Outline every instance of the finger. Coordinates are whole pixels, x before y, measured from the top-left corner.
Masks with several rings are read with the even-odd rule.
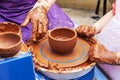
[[[84,29],[84,26],[80,26],[79,31],[79,33],[82,33]]]
[[[87,28],[86,32],[85,32],[87,37],[90,37],[91,33],[91,26],[87,26]]]
[[[43,32],[43,27],[44,27],[42,23],[39,21],[38,24],[38,33],[40,36]]]
[[[47,22],[44,26],[43,32],[46,33],[48,31],[48,27]]]
[[[95,35],[95,29],[92,27],[91,27],[89,32],[89,36],[92,37]]]
[[[74,30],[77,32],[79,32],[80,26],[79,26]]]
[[[43,25],[44,24],[43,32],[46,33],[48,30],[48,21],[47,17],[45,17],[44,21]]]
[[[46,33],[48,31],[48,27],[46,26],[45,25],[43,32]]]
[[[89,26],[85,26],[83,30],[83,33],[87,34],[89,30]]]
[[[83,36],[87,36],[88,38],[88,26],[84,25],[86,26],[83,26],[82,30],[81,28],[81,35]]]
[[[42,36],[42,31],[43,33],[42,28],[42,24],[38,21],[37,23],[38,27],[37,25],[37,31],[36,36],[37,34],[36,39],[39,40]]]
[[[20,26],[27,26],[27,24],[28,24],[30,20],[30,16],[28,14],[23,22]]]
[[[37,21],[31,21],[32,23],[32,40],[35,41],[36,41],[37,31]]]

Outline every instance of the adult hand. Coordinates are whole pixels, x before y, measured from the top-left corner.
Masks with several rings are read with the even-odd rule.
[[[100,62],[98,63],[103,63],[116,64],[116,60],[117,56],[116,58],[116,53],[108,51],[103,45],[97,42],[97,43],[92,46],[91,47],[89,54],[90,59],[89,57],[90,61],[91,61]]]
[[[86,37],[93,37],[95,35],[96,29],[97,28],[90,26],[86,25],[82,25],[80,26],[76,29],[76,33],[77,32],[79,36]]]
[[[22,24],[20,25],[22,26],[26,26],[31,20],[32,26],[33,29],[32,30],[32,40],[35,41],[36,41],[40,38],[41,38],[42,35],[47,32],[48,28],[48,20],[46,14],[47,14],[47,10],[44,6],[40,5],[42,6],[38,6],[30,10],[27,16],[26,17],[26,18]]]

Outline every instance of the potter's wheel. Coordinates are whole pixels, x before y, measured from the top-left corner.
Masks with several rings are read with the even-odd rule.
[[[46,76],[52,79],[57,79],[61,80],[66,79],[64,80],[68,79],[72,79],[80,77],[86,74],[92,70],[95,64],[94,62],[89,62],[88,59],[88,52],[90,48],[89,44],[87,43],[83,40],[79,38],[77,38],[77,44],[74,49],[71,53],[71,54],[65,56],[61,56],[54,53],[51,49],[48,42],[48,38],[44,39],[39,43],[32,46],[35,49],[33,54],[33,58],[36,70],[40,72]],[[58,65],[54,65],[55,62]],[[50,61],[51,63],[48,62]]]
[[[77,43],[73,51],[72,50],[69,54],[62,56],[64,55],[59,55],[53,52],[49,45],[48,40],[49,39],[46,39],[42,41],[38,44],[35,45],[34,48],[37,54],[37,59],[41,62],[48,65],[48,61],[54,63],[58,64],[60,68],[61,67],[70,67],[79,65],[83,63],[88,60],[88,54],[89,48],[89,44],[88,44],[83,40],[79,38],[77,38]]]

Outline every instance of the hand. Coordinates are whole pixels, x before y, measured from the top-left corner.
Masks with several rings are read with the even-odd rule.
[[[32,29],[33,27],[32,32],[32,40],[35,41],[39,39],[43,34],[47,32],[48,28],[48,20],[46,15],[47,13],[47,9],[43,6],[42,5],[37,7],[36,7],[29,11],[29,12],[26,18],[22,24],[20,25],[22,26],[26,26],[29,22],[30,20],[32,23]]]
[[[116,13],[116,0],[112,5],[112,11],[115,16]]]
[[[95,27],[90,26],[86,25],[82,25],[80,26],[76,29],[76,33],[77,32],[79,36],[86,37],[93,37],[94,36],[96,31]]]
[[[89,57],[90,61],[100,62],[98,63],[103,63],[116,64],[116,53],[108,51],[103,45],[97,42],[97,43],[92,46],[91,47],[89,54],[90,59]]]

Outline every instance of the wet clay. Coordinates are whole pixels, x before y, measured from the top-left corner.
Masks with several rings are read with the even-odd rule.
[[[7,32],[14,32],[19,34],[20,36],[21,34],[21,30],[19,26],[17,24],[9,22],[1,22],[0,25],[0,33]]]
[[[69,37],[57,36],[56,35],[55,39],[60,40],[65,40],[69,39]]]
[[[36,48],[36,44],[32,43],[33,44],[28,46],[30,49],[32,53],[34,64],[36,69],[39,69],[41,67],[49,70],[62,71],[68,71],[80,69],[85,69],[95,65],[95,63],[94,62],[90,62],[88,58],[84,63],[70,66],[67,66],[63,67],[62,65],[62,67],[58,64],[54,62],[48,61],[46,62],[44,59],[45,62],[42,61],[44,60],[39,60],[42,58],[38,57],[38,56],[37,52],[35,48]],[[90,47],[91,50],[92,48],[92,47],[95,43],[96,41],[93,40],[95,39],[84,39],[85,41],[89,43]],[[44,40],[46,40],[47,37],[43,37],[45,38],[41,39],[40,43],[41,42]],[[31,42],[30,43],[28,42],[27,44],[30,44]]]
[[[62,55],[64,54],[64,55],[68,53],[66,52],[71,52],[75,46],[77,41],[76,36],[77,38],[77,34],[76,31],[73,30],[68,28],[58,28],[51,30],[48,36],[48,41],[51,48],[54,52]]]

